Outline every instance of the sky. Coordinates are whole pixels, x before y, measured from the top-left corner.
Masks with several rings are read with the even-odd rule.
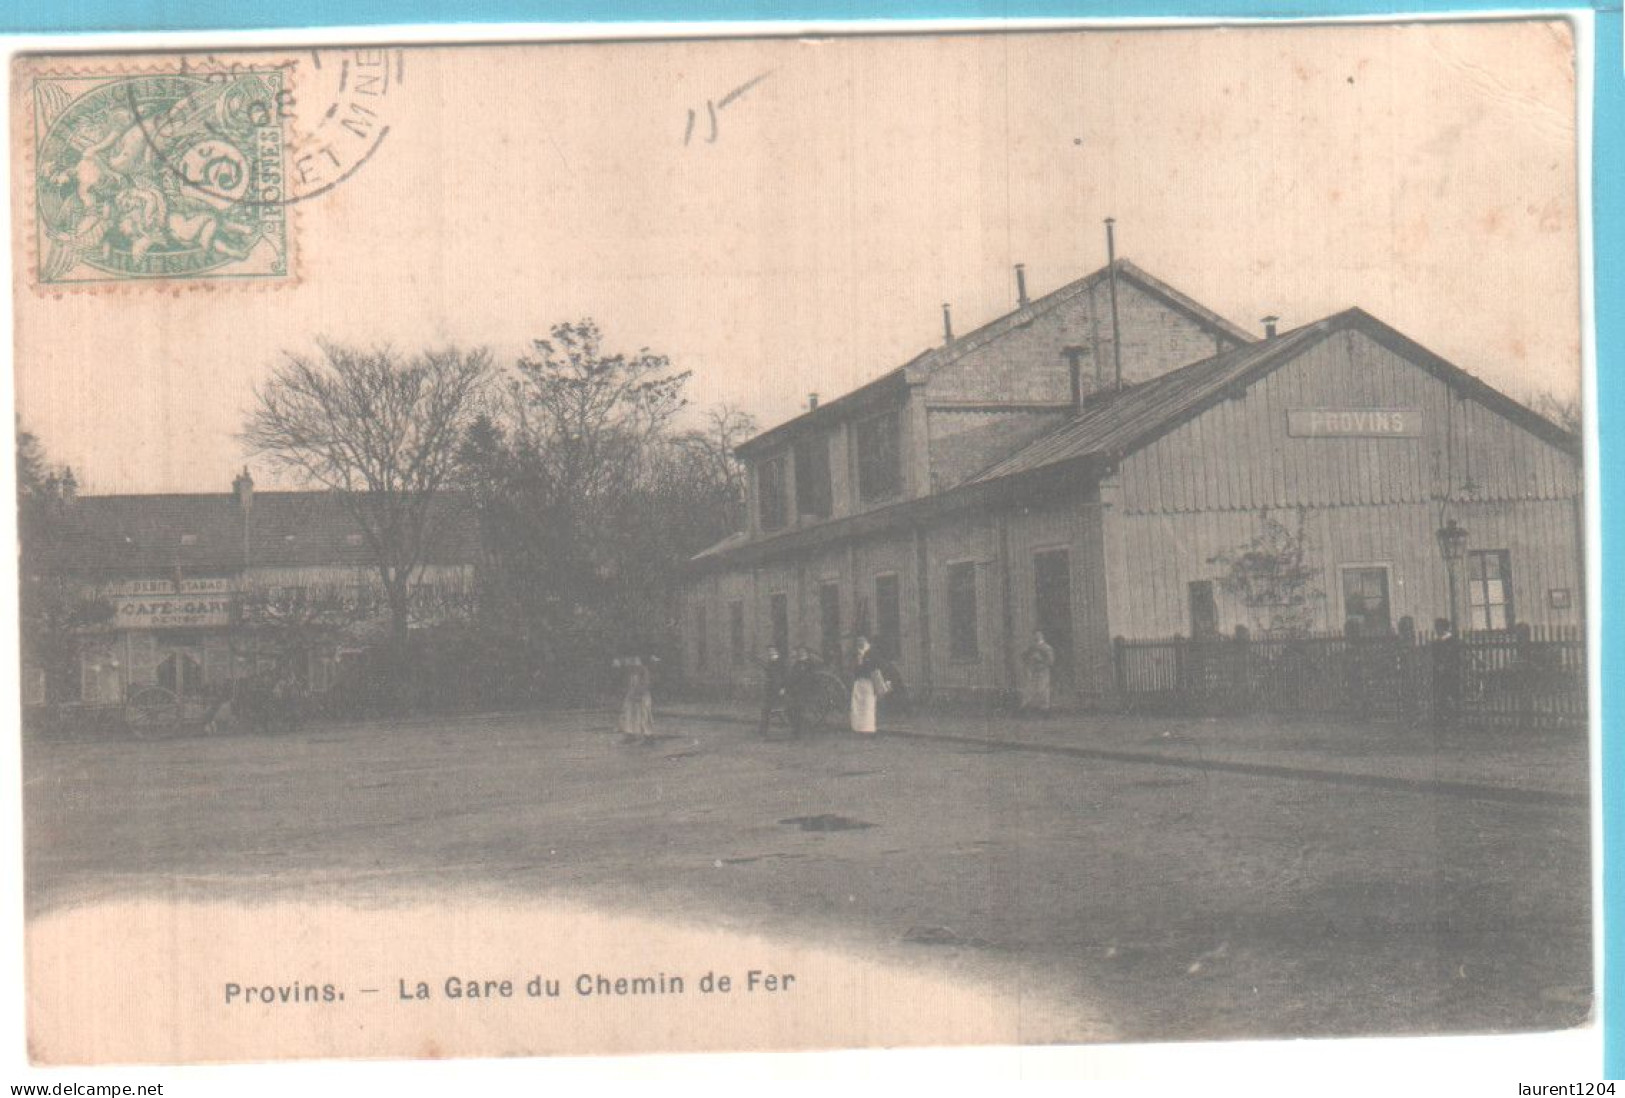
[[[1255,333],[1267,313],[1291,327],[1357,304],[1509,394],[1577,392],[1581,360],[1574,50],[1565,23],[1523,22],[407,48],[381,113],[390,130],[375,154],[330,191],[291,207],[297,278],[279,285],[143,285],[54,293],[40,290],[33,267],[29,96],[13,95],[16,398],[22,422],[94,492],[223,491],[246,460],[264,485],[275,478],[236,441],[256,385],[284,354],[311,351],[317,339],[394,347],[483,346],[509,364],[558,321],[596,318],[612,350],[652,348],[693,373],[688,395],[697,409],[727,401],[769,426],[795,414],[814,390],[828,400],[898,365],[939,339],[944,301],[962,334],[1014,307],[1013,264],[1023,262],[1034,297],[1104,264],[1104,217],[1116,217],[1118,253]],[[335,71],[295,53],[296,128],[316,125]]]

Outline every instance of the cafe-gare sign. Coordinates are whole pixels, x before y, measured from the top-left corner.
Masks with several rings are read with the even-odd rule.
[[[1415,438],[1423,435],[1423,418],[1420,408],[1299,408],[1287,410],[1288,436],[1302,438],[1355,437]]]
[[[230,626],[232,619],[233,598],[228,594],[193,593],[186,594],[125,595],[113,598],[116,628],[134,630]]]

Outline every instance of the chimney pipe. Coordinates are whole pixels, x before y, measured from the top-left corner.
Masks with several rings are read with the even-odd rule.
[[[1018,295],[1018,308],[1026,308],[1029,303],[1025,277],[1025,268],[1023,263],[1017,263],[1014,268]]]
[[[819,395],[816,391],[808,394],[808,404],[809,410],[816,410],[819,405]]]
[[[1121,389],[1122,383],[1121,333],[1119,316],[1117,286],[1117,274],[1115,250],[1115,218],[1107,217],[1104,222],[1106,227],[1108,262],[1108,273],[1115,380],[1115,387]]]
[[[1266,339],[1274,339],[1277,335],[1277,324],[1280,318],[1274,315],[1270,315],[1262,318],[1262,322],[1264,326]]]
[[[945,302],[942,306],[944,333],[944,338],[945,344],[952,344],[954,340],[954,336],[952,327],[950,305]]]
[[[245,510],[252,506],[254,481],[245,465],[241,472],[232,482],[232,487],[241,507]]]

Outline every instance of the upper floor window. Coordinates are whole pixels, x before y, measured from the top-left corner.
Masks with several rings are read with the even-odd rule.
[[[759,463],[757,472],[760,523],[762,530],[771,531],[783,528],[787,523],[786,463],[783,454]]]
[[[902,488],[900,432],[900,418],[898,412],[890,411],[859,421],[855,429],[859,498],[865,502],[882,500],[898,494]]]
[[[832,512],[832,493],[828,437],[823,434],[798,441],[794,449],[795,493],[798,516],[808,516],[826,519]]]

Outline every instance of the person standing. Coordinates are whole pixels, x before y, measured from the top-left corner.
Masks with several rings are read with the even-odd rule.
[[[763,695],[758,735],[764,737],[768,735],[770,722],[774,711],[783,705],[787,685],[785,663],[777,648],[769,645],[762,662],[763,684]]]
[[[1036,711],[1047,713],[1051,706],[1052,671],[1055,663],[1055,651],[1047,642],[1042,631],[1035,631],[1033,642],[1023,654],[1024,681],[1020,699],[1021,712]]]
[[[786,674],[784,701],[787,720],[792,738],[799,737],[804,728],[806,708],[815,685],[815,668],[811,652],[804,647],[797,647],[794,651]]]
[[[876,709],[877,695],[876,680],[879,674],[879,665],[873,654],[873,650],[865,637],[857,637],[853,663],[853,680],[850,703],[850,724],[852,732],[862,734],[872,734],[876,732]]]
[[[623,740],[649,743],[653,741],[651,680],[649,669],[641,657],[633,656],[620,661],[626,672],[620,715],[618,724]]]

